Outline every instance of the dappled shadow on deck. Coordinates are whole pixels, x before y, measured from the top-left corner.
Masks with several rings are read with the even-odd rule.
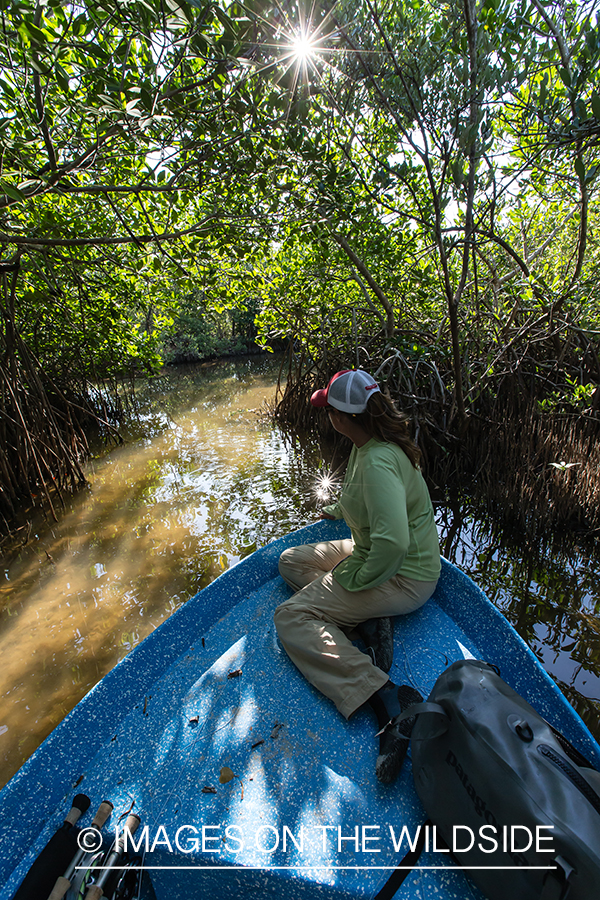
[[[373,896],[391,873],[380,868],[397,865],[390,825],[398,836],[404,824],[413,833],[426,818],[415,793],[409,764],[394,787],[381,786],[373,774],[377,748],[374,723],[368,713],[359,713],[348,723],[294,668],[279,645],[273,623],[273,608],[290,594],[278,578],[241,603],[205,635],[189,636],[193,644],[146,696],[142,698],[89,767],[82,786],[93,796],[110,796],[118,810],[135,807],[148,831],[149,852],[145,858],[159,900],[182,900],[206,891],[242,897],[254,889],[265,896],[311,897]],[[431,647],[423,647],[419,613],[407,618],[405,638],[399,642],[393,677],[418,683],[425,693],[448,662],[461,655],[456,641],[447,631],[448,653],[439,643],[442,628],[432,628]],[[463,900],[464,880],[454,871],[434,875],[446,888],[445,898]],[[415,872],[413,881],[414,898],[429,897],[431,873]],[[427,615],[442,615],[433,604]],[[152,867],[178,866],[176,871]]]

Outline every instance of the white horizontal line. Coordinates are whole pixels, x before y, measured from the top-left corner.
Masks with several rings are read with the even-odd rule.
[[[303,871],[326,870],[386,871],[405,870],[448,870],[453,871],[476,870],[493,871],[491,870],[549,871],[556,870],[558,866],[453,866],[449,865],[417,866],[353,866],[331,865],[308,866],[304,865],[272,866],[254,866],[250,865],[236,866],[217,865],[213,866],[196,865],[158,866],[145,865],[143,866],[94,866],[93,871],[113,870],[117,871],[130,869],[137,870],[237,870],[242,871],[247,870],[270,871],[278,870]],[[75,870],[84,869],[89,870],[89,866],[77,866]]]

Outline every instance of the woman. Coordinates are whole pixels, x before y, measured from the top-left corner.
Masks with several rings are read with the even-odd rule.
[[[281,576],[297,592],[274,611],[278,636],[291,659],[310,682],[334,702],[346,719],[366,703],[375,711],[382,732],[375,774],[381,782],[391,783],[399,773],[407,748],[412,721],[394,722],[404,709],[423,698],[412,686],[395,686],[367,655],[354,646],[348,636],[364,620],[410,613],[425,603],[435,590],[440,571],[439,544],[430,497],[419,467],[419,452],[409,436],[407,422],[364,370],[345,370],[334,375],[327,387],[312,394],[311,404],[326,408],[334,429],[354,442],[339,502],[323,509],[323,518],[344,518],[351,530],[352,540],[324,542],[287,549],[278,562]]]

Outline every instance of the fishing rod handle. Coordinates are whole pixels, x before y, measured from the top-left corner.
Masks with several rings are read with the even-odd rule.
[[[60,875],[57,879],[53,888],[47,900],[62,900],[71,886],[71,883],[69,879],[63,875]]]
[[[91,800],[84,794],[77,794],[72,801],[72,806],[64,821],[64,825],[72,826],[77,822],[81,815],[85,813],[89,807]]]
[[[63,823],[63,829],[66,825],[69,829],[74,826],[81,816],[86,812],[90,805],[90,799],[87,795],[80,793],[75,796],[72,802],[72,806]],[[48,900],[62,900],[70,886],[70,881],[62,875],[58,877],[49,897]]]
[[[47,900],[62,900],[71,886],[71,880],[75,872],[77,867],[88,855],[84,848],[80,848],[75,854],[64,875],[59,876]],[[91,823],[90,827],[100,829],[105,823],[114,807],[110,801],[105,800],[100,805]]]
[[[140,817],[133,813],[128,816],[122,833],[119,836],[119,840],[116,845],[113,852],[118,857],[122,856],[125,850],[125,841],[123,833],[126,829],[131,837],[133,836],[137,830],[140,824]]]
[[[103,893],[103,888],[109,876],[111,868],[118,863],[124,852],[124,843],[121,835],[115,847],[115,848],[108,857],[107,864],[100,875],[97,882],[89,888],[85,896],[85,900],[101,900]],[[130,814],[127,819],[123,830],[127,829],[132,836],[136,831],[140,823],[140,818],[135,814]]]
[[[101,829],[109,817],[114,807],[110,801],[104,800],[100,805],[92,822],[90,827]]]
[[[97,884],[90,886],[85,896],[85,900],[101,900],[103,893],[103,887]]]

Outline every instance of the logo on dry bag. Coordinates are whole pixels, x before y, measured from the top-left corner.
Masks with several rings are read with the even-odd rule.
[[[450,767],[454,769],[467,794],[471,800],[476,813],[486,821],[490,825],[497,826],[497,821],[494,815],[487,807],[486,802],[476,791],[455,755],[449,750],[445,761]]]

